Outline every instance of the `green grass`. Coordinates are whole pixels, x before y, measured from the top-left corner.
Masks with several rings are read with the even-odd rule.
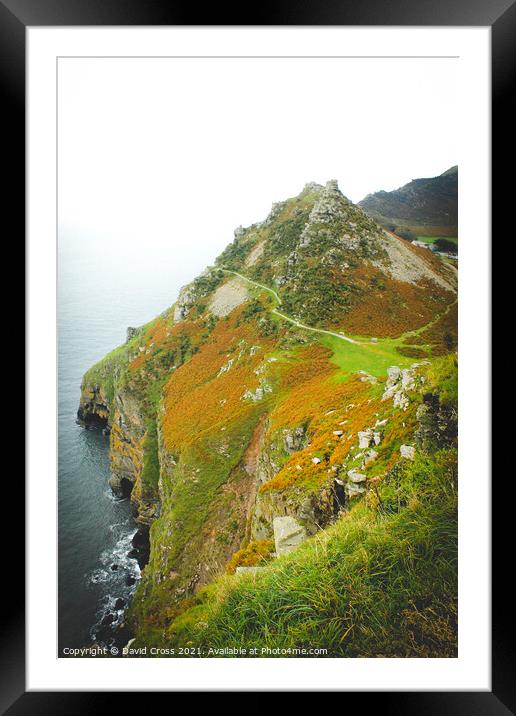
[[[158,443],[156,419],[150,419],[146,421],[146,431],[144,443],[144,449],[143,466],[141,479],[142,483],[142,492],[144,497],[148,495],[154,497],[157,493],[160,472],[160,468],[158,450]]]
[[[128,343],[114,349],[95,364],[85,373],[82,382],[82,386],[93,385],[101,385],[104,389],[111,409],[114,400],[115,386],[115,377],[116,369],[124,370],[127,364]]]
[[[458,237],[444,236],[416,236],[416,240],[423,242],[423,243],[432,244],[439,239],[444,239],[453,243],[458,246]]]
[[[318,338],[322,344],[330,348],[333,354],[331,359],[343,372],[342,379],[346,379],[349,375],[362,370],[376,377],[385,376],[388,367],[394,365],[406,367],[413,363],[414,359],[403,356],[397,352],[397,347],[402,339],[380,339],[376,342],[368,342],[364,344],[353,344],[333,336],[319,334]],[[368,339],[356,339],[365,341]]]
[[[214,656],[210,649],[238,646],[246,649],[249,656],[300,656],[299,650],[322,649],[326,651],[317,655],[332,657],[457,657],[457,454],[454,440],[434,452],[417,449],[415,462],[397,461],[364,499],[354,502],[340,520],[313,536],[291,554],[275,559],[253,575],[222,575],[178,605],[171,605],[165,585],[155,585],[146,602],[132,607],[139,612],[135,646],[154,645],[195,649],[191,656]],[[457,359],[450,354],[425,367],[425,391],[435,394],[442,407],[457,405]],[[196,507],[199,495],[191,496],[194,501],[186,510]],[[441,409],[434,416],[442,421],[444,413]],[[399,440],[413,440],[412,433]]]
[[[359,657],[456,657],[456,578],[457,570],[456,479],[453,450],[430,457],[425,456],[399,469],[385,482],[382,505],[376,510],[369,509],[363,502],[356,505],[346,518],[312,538],[290,555],[278,559],[254,576],[223,577],[199,592],[190,608],[173,621],[166,634],[169,644],[199,647],[204,650],[232,645],[258,649],[258,657],[262,648],[281,649],[325,648],[328,656]]]

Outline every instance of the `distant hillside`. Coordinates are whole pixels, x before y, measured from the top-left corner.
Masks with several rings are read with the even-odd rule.
[[[416,179],[394,191],[380,191],[366,196],[358,205],[372,218],[390,230],[402,235],[408,232],[415,236],[446,236],[457,237],[458,213],[458,167],[454,166],[437,177]]]

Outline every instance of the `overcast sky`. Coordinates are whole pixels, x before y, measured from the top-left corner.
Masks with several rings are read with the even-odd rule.
[[[342,192],[355,202],[373,191],[394,189],[417,177],[437,175],[458,162],[455,120],[457,60],[450,59],[63,59],[59,61],[59,217],[61,245],[88,246],[157,258],[180,253],[187,275],[206,265],[233,239],[233,228],[265,219],[273,202],[298,194],[306,182],[337,179]]]

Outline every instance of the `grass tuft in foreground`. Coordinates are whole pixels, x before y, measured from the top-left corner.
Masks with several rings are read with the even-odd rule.
[[[327,649],[327,656],[360,657],[454,657],[457,652],[456,638],[457,510],[455,450],[449,450],[421,458],[392,472],[380,493],[381,501],[374,510],[365,503],[357,504],[346,517],[308,541],[293,554],[276,560],[254,575],[223,576],[201,591],[190,601],[189,607],[172,622],[166,633],[166,640],[173,645],[201,647],[205,649],[239,645],[249,648],[286,650],[317,648]]]

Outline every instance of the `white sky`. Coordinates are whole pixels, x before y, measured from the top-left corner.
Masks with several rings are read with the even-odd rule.
[[[127,253],[160,256],[179,251],[189,274],[208,264],[232,240],[234,227],[264,220],[274,202],[297,194],[308,181],[338,180],[341,191],[356,203],[371,191],[394,189],[417,177],[436,176],[457,162],[455,112],[457,60],[451,59],[59,59],[59,219],[61,244],[97,246]]]

